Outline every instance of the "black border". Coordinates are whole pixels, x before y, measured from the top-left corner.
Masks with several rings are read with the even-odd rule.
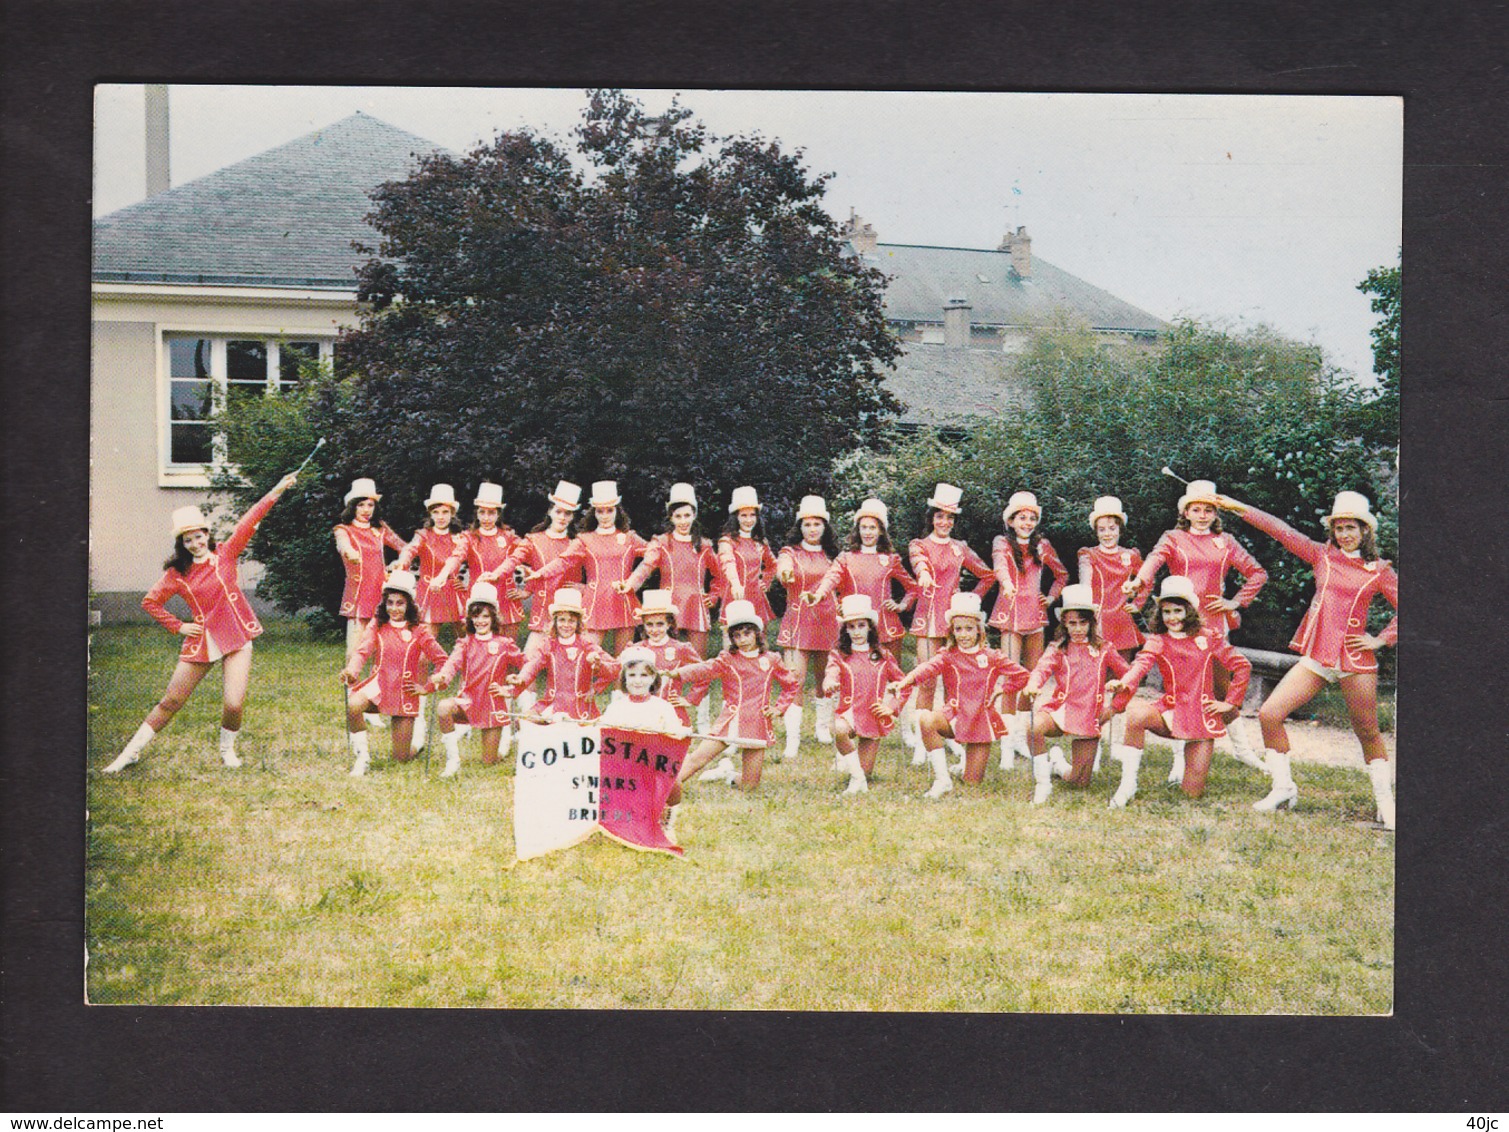
[[[1506,1025],[1506,802],[1504,641],[1495,612],[1506,590],[1504,316],[1497,283],[1505,278],[1505,19],[1494,5],[1447,3],[960,2],[596,3],[330,1],[299,6],[91,0],[10,0],[3,45],[4,205],[4,526],[11,572],[0,718],[4,920],[0,980],[5,1106],[13,1110],[658,1109],[1494,1110],[1509,1107]],[[88,469],[90,127],[94,81],[163,81],[575,85],[1399,94],[1406,98],[1404,536],[1403,734],[1409,749],[1400,795],[1396,1016],[1390,1019],[1226,1018],[83,1008],[81,903]]]

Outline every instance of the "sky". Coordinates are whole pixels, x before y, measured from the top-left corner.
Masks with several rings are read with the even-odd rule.
[[[833,174],[824,203],[841,220],[852,210],[874,225],[882,242],[994,249],[1005,232],[1026,225],[1035,255],[1161,318],[1193,317],[1240,329],[1260,324],[1322,347],[1331,361],[1367,380],[1372,371],[1369,331],[1377,319],[1356,286],[1370,269],[1399,262],[1402,191],[1402,101],[1390,97],[1052,94],[689,90],[632,91],[654,113],[676,97],[717,135],[760,133],[803,152],[810,171]],[[460,152],[489,141],[500,131],[524,128],[557,138],[568,148],[586,98],[582,90],[174,85],[169,88],[171,181],[181,184],[361,111]],[[104,215],[144,196],[143,88],[137,84],[96,87],[94,215]]]

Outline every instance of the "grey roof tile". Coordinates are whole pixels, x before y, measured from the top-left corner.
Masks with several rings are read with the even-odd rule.
[[[936,427],[974,417],[1001,418],[1024,407],[1030,399],[1026,384],[1016,371],[1014,358],[998,349],[957,348],[928,344],[910,344],[896,361],[896,370],[885,377],[884,385],[904,404],[902,423]]]

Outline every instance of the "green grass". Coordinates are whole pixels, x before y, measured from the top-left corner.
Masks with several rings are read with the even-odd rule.
[[[276,623],[259,643],[238,772],[220,768],[216,754],[218,670],[136,766],[117,777],[99,775],[161,691],[174,661],[173,643],[152,627],[97,630],[92,640],[87,881],[88,994],[91,1003],[1386,1014],[1392,1005],[1393,837],[1360,824],[1372,813],[1368,782],[1358,770],[1298,764],[1299,813],[1258,816],[1247,805],[1266,789],[1256,774],[1219,755],[1209,795],[1195,804],[1162,786],[1169,753],[1154,745],[1144,763],[1141,795],[1126,812],[1105,809],[1113,783],[1104,769],[1088,793],[1057,787],[1048,807],[1029,807],[1030,775],[1023,766],[933,803],[921,798],[929,776],[900,762],[897,740],[884,742],[878,776],[868,796],[840,797],[829,754],[808,740],[797,763],[771,766],[757,795],[696,783],[677,825],[687,860],[633,852],[603,839],[510,869],[512,769],[481,767],[476,738],[466,740],[462,775],[442,781],[421,760],[399,767],[387,757],[387,732],[374,732],[374,771],[353,781],[340,727],[339,646],[311,643],[296,624]]]

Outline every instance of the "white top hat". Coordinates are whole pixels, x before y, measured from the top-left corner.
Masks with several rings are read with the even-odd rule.
[[[649,665],[653,669],[656,665],[656,658],[653,651],[641,644],[632,644],[623,650],[618,657],[619,664],[623,667],[636,663]]]
[[[358,478],[353,480],[351,487],[344,497],[344,502],[349,503],[357,499],[371,499],[375,501],[382,499],[376,488],[375,480],[371,478]]]
[[[850,594],[843,597],[840,603],[838,618],[839,622],[847,622],[852,620],[867,619],[873,624],[878,624],[878,615],[869,596],[865,594]]]
[[[761,509],[763,505],[759,501],[756,489],[752,486],[743,486],[735,488],[732,492],[728,509],[729,513],[734,513],[740,510],[750,508]]]
[[[1331,512],[1326,518],[1327,525],[1339,519],[1353,519],[1362,523],[1372,530],[1377,531],[1377,520],[1370,509],[1370,502],[1363,494],[1351,491],[1342,491],[1336,495]]]
[[[1041,509],[1034,493],[1027,491],[1017,491],[1011,495],[1003,512],[1003,521],[1009,523],[1013,515],[1022,510],[1030,510],[1041,516]]]
[[[888,528],[888,508],[882,500],[872,497],[863,501],[855,514],[856,524],[861,518],[868,517],[875,518],[884,527]]]
[[[953,595],[948,606],[945,620],[950,622],[957,617],[971,617],[983,623],[985,618],[979,594],[972,592],[960,592]]]
[[[1089,521],[1092,526],[1102,517],[1117,517],[1124,526],[1129,521],[1119,498],[1114,496],[1101,496],[1096,499],[1089,516]]]
[[[1061,614],[1070,610],[1076,610],[1093,613],[1098,613],[1098,608],[1091,585],[1075,583],[1065,586],[1061,592]]]
[[[667,509],[670,510],[683,505],[691,506],[696,511],[697,503],[694,485],[687,483],[676,483],[671,486],[668,499]]]
[[[580,506],[581,492],[581,487],[568,481],[563,480],[558,482],[554,491],[546,496],[552,503],[575,511]]]
[[[1182,515],[1189,505],[1196,503],[1206,503],[1214,506],[1218,504],[1219,494],[1213,481],[1205,480],[1195,480],[1188,483],[1178,503],[1178,512]]]
[[[1182,600],[1198,610],[1199,602],[1193,582],[1187,577],[1180,575],[1169,575],[1164,579],[1157,596],[1157,601],[1172,600]]]
[[[744,624],[750,624],[763,631],[764,623],[758,614],[752,602],[745,600],[736,600],[727,604],[725,611],[727,626],[730,631],[736,626]]]
[[[198,506],[185,506],[174,509],[171,516],[172,537],[176,538],[180,535],[190,530],[203,529],[208,530],[210,525]]]
[[[801,501],[797,509],[797,519],[812,518],[819,518],[825,521],[829,521],[830,517],[824,497],[817,495],[807,495],[802,497]]]
[[[477,495],[473,502],[475,507],[489,507],[501,509],[503,505],[503,490],[501,485],[485,481],[478,486]]]
[[[415,599],[417,592],[417,581],[414,574],[405,570],[395,570],[388,574],[383,583],[383,591],[392,590],[404,593],[411,599]]]
[[[485,581],[478,581],[471,586],[466,602],[468,609],[472,604],[481,603],[491,605],[496,613],[499,605],[497,590],[493,584]]]
[[[423,502],[426,510],[441,504],[449,505],[454,509],[458,506],[453,487],[449,484],[443,483],[435,483],[430,490],[429,497]]]
[[[642,618],[649,615],[669,615],[674,617],[676,612],[671,591],[663,589],[644,590],[640,596],[640,604],[635,613],[636,618]]]
[[[946,483],[938,483],[935,487],[933,495],[927,502],[928,508],[942,510],[951,514],[958,514],[960,510],[960,503],[962,496],[962,488]]]
[[[616,481],[595,481],[592,485],[589,505],[595,507],[617,506],[621,500],[617,487]]]
[[[564,586],[557,590],[548,608],[548,612],[551,617],[560,612],[566,612],[575,613],[579,616],[584,615],[584,611],[581,591],[568,586]]]

